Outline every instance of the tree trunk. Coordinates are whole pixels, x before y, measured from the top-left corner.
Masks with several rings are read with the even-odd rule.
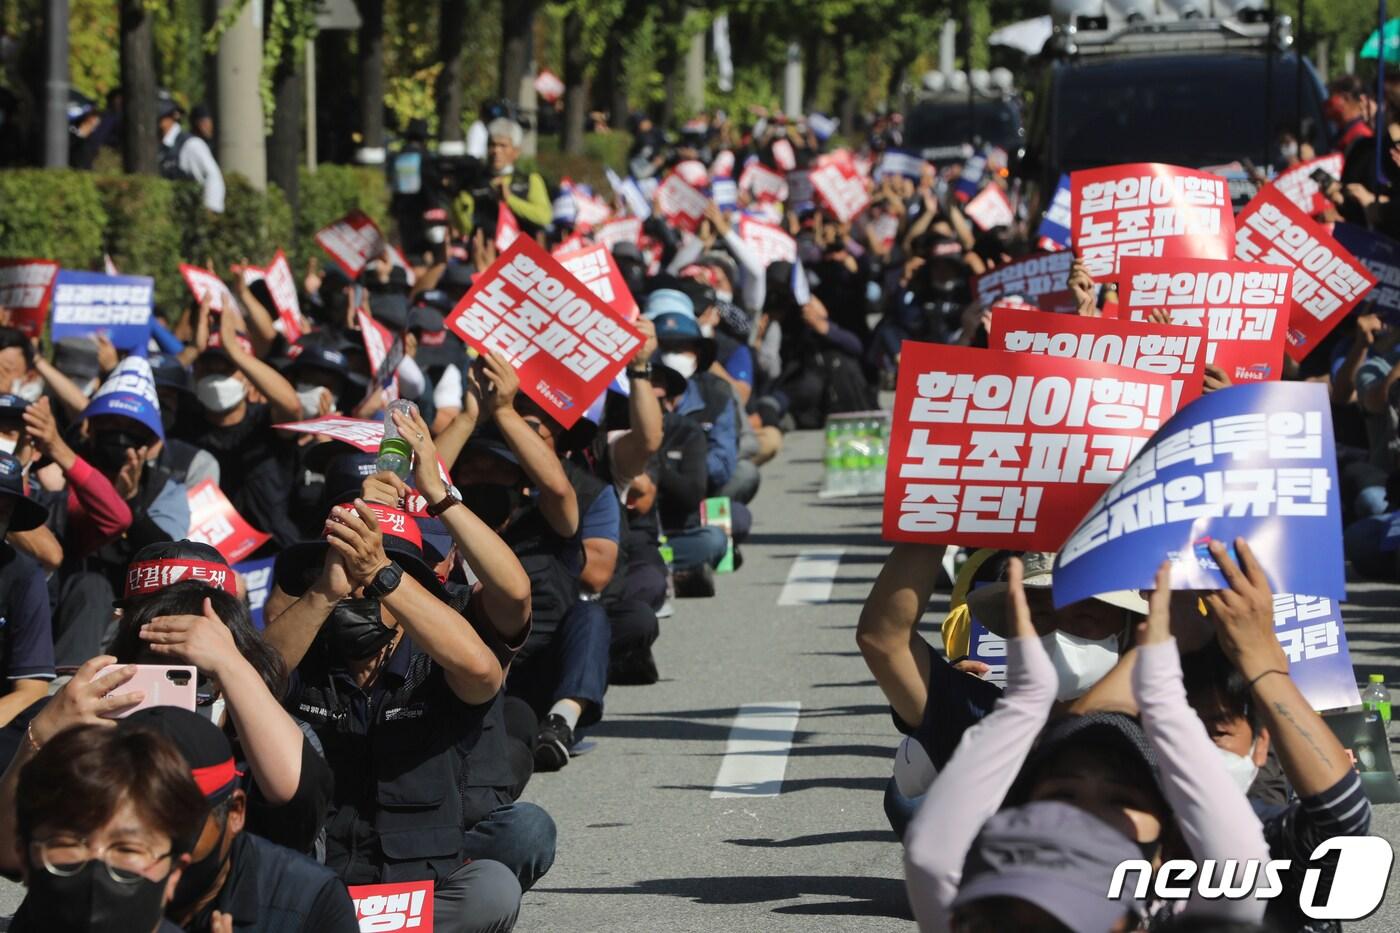
[[[462,123],[463,98],[462,87],[462,61],[468,0],[440,0],[439,60],[444,64],[435,84],[435,102],[439,125],[438,135],[441,152],[445,155],[459,155],[465,151]]]
[[[298,182],[302,133],[303,106],[305,97],[303,68],[296,65],[298,49],[290,46],[282,50],[282,58],[272,76],[275,108],[272,129],[267,141],[267,162],[269,179],[280,188],[295,214],[298,208]]]
[[[533,24],[537,0],[502,0],[502,45],[499,72],[498,94],[502,98],[518,103],[521,83],[525,76],[533,56]]]
[[[563,79],[565,86],[561,149],[568,154],[575,155],[583,153],[587,108],[587,89],[586,84],[587,50],[584,45],[583,15],[575,7],[566,16],[563,30],[564,60]]]
[[[219,76],[218,112],[225,129],[219,136],[216,155],[224,174],[239,173],[258,191],[265,190],[267,177],[265,126],[260,84],[263,61],[263,34],[251,4],[241,4],[241,10],[220,38],[217,53]],[[240,8],[240,0],[221,0],[221,9]]]
[[[823,60],[821,53],[823,48],[820,36],[809,36],[805,43],[803,64],[804,72],[802,103],[803,114],[812,113],[816,108],[816,99],[823,67],[828,63]]]
[[[356,161],[366,164],[383,164],[385,157],[383,48],[384,0],[358,0],[362,23],[359,32],[360,96],[360,119],[361,141]]]
[[[157,170],[158,132],[156,113],[157,84],[154,63],[152,17],[145,12],[142,0],[121,0],[121,72],[123,91],[123,167],[127,173],[155,174]]]
[[[836,97],[833,110],[840,121],[839,127],[841,132],[850,132],[853,127],[858,104],[857,97],[852,91],[849,71],[850,63],[848,52],[849,42],[845,33],[839,28],[836,35],[836,55],[838,80],[836,86]]]

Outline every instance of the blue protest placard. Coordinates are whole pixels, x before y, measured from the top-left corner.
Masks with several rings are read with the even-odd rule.
[[[1338,222],[1333,227],[1332,234],[1335,240],[1361,261],[1377,280],[1375,288],[1363,298],[1357,309],[1362,313],[1376,312],[1391,324],[1400,323],[1400,243],[1384,235],[1353,224]]]
[[[720,210],[735,210],[738,205],[738,191],[736,182],[732,178],[716,177],[711,180],[711,196]]]
[[[1038,246],[1043,249],[1065,249],[1070,246],[1071,206],[1071,188],[1069,174],[1062,174],[1051,202],[1044,212],[1037,233]]]
[[[117,348],[144,356],[150,332],[154,285],[153,278],[142,276],[111,276],[99,273],[63,269],[58,272],[51,302],[51,336],[54,341],[67,337],[104,333]]]
[[[1338,602],[1327,598],[1280,593],[1274,595],[1274,617],[1275,633],[1289,660],[1289,674],[1314,710],[1322,711],[1359,705],[1360,701]]]
[[[925,161],[922,157],[916,154],[895,149],[887,149],[881,157],[876,172],[877,180],[887,175],[899,175],[917,180],[921,178]]]
[[[273,584],[273,568],[276,558],[266,558],[258,560],[246,561],[235,564],[232,568],[243,577],[251,615],[254,626],[261,631],[265,627],[264,606]]]
[[[1004,689],[1006,684],[1007,666],[1007,652],[1006,639],[990,631],[973,616],[969,621],[968,650],[967,658],[988,664],[989,670],[983,677],[986,681]]]
[[[1315,594],[1340,600],[1345,594],[1337,475],[1330,404],[1326,387],[1317,383],[1270,382],[1234,386],[1204,396],[1179,411],[1163,425],[1081,521],[1059,550],[1054,571],[1054,601],[1058,607],[1108,591],[1151,588],[1159,563],[1172,560],[1172,589],[1219,590],[1227,585],[1207,547],[1215,539],[1232,547],[1236,536],[1246,539],[1276,592]]]

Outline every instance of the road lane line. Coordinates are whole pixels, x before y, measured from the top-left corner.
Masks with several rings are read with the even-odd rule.
[[[829,599],[845,548],[801,549],[792,565],[778,600],[778,606],[799,606],[825,604]]]
[[[728,739],[725,753],[716,780],[712,798],[772,797],[780,794],[793,737],[797,727],[801,703],[796,701],[743,704],[734,719]]]

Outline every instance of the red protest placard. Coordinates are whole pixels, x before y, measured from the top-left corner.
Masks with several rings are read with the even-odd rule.
[[[738,183],[740,190],[749,192],[755,199],[769,201],[786,201],[788,196],[788,186],[785,177],[755,161],[749,163],[742,171]]]
[[[1239,259],[1294,269],[1285,350],[1294,361],[1302,361],[1377,282],[1365,266],[1276,189],[1267,188],[1250,201],[1238,217],[1234,252]]]
[[[433,929],[433,881],[420,881],[348,886],[348,891],[355,907],[358,929],[363,933],[388,933],[388,931],[413,930],[419,933],[430,933]]]
[[[965,215],[984,231],[1011,225],[1015,218],[1014,210],[1006,195],[997,184],[988,184],[963,207]]]
[[[1031,256],[1005,264],[973,278],[973,294],[976,299],[989,304],[997,302],[1008,296],[1018,295],[1034,303],[1043,296],[1066,290],[1068,274],[1075,257],[1067,251]]]
[[[890,439],[882,533],[887,540],[1047,551],[1056,550],[1170,412],[1170,378],[1105,363],[905,341],[903,345]]]
[[[715,177],[728,177],[732,176],[735,163],[735,156],[732,150],[726,149],[719,152],[714,158],[710,167],[710,176]]]
[[[383,389],[385,402],[398,399],[398,380],[396,372],[404,354],[404,345],[402,340],[377,321],[366,310],[358,309],[356,315],[366,353],[371,369],[371,380],[366,399],[378,389]]]
[[[208,295],[213,295],[211,305],[216,311],[226,307],[237,307],[232,294],[220,277],[205,269],[181,262],[179,269],[184,280],[197,302],[203,303]]]
[[[1227,259],[1234,255],[1234,223],[1227,181],[1210,173],[1159,163],[1137,163],[1071,172],[1071,235],[1074,249],[1096,279],[1115,279],[1121,256]]]
[[[771,147],[772,154],[775,165],[784,172],[792,171],[796,166],[796,160],[795,153],[791,144],[787,139],[779,139],[774,141]]]
[[[206,479],[187,491],[190,516],[189,540],[205,543],[215,547],[231,565],[242,560],[270,539],[270,535],[257,531],[241,517],[213,479]]]
[[[380,230],[370,218],[359,210],[353,210],[348,214],[317,232],[314,239],[350,279],[356,279],[367,263],[382,254],[385,242]]]
[[[1206,328],[1207,343],[1206,361],[1224,370],[1233,383],[1278,380],[1281,375],[1284,333],[1289,315],[1291,274],[1288,268],[1236,261],[1127,259],[1123,261],[1118,316],[1129,321],[1147,321],[1153,310],[1165,310],[1174,325]]]
[[[34,337],[42,331],[59,266],[57,262],[39,259],[0,259],[0,306],[10,311],[10,324],[24,332],[26,336]]]
[[[1334,152],[1299,164],[1282,172],[1270,182],[1269,186],[1275,188],[1304,213],[1314,216],[1322,214],[1327,206],[1327,202],[1312,175],[1320,169],[1332,178],[1340,180],[1343,171],[1344,155],[1340,152]]]
[[[328,415],[317,418],[273,425],[277,429],[315,435],[323,435],[349,444],[364,452],[376,452],[383,437],[383,425],[381,420],[360,419],[339,415]]]
[[[572,426],[591,402],[599,396],[641,345],[641,334],[530,239],[522,237],[487,270],[475,277],[472,287],[447,318],[446,324],[478,352],[500,352],[518,372],[522,391],[541,405],[565,428]]]
[[[605,245],[611,251],[618,243],[628,242],[639,246],[642,235],[642,220],[638,218],[625,218],[608,222],[594,231],[594,238],[597,242]]]
[[[756,254],[765,267],[776,261],[795,262],[797,257],[796,241],[779,227],[760,222],[746,216],[740,218],[739,227],[740,237]]]
[[[498,254],[502,253],[510,247],[521,234],[521,232],[517,219],[503,199],[498,205],[497,225],[494,240],[494,244]]]
[[[296,284],[286,257],[282,250],[278,249],[271,264],[267,268],[264,273],[265,284],[274,301],[283,329],[283,336],[292,344],[302,335],[303,331]]]
[[[1107,363],[1168,377],[1171,382],[1170,414],[1201,395],[1206,352],[1206,340],[1201,328],[1148,324],[1097,317],[1086,317],[996,306],[992,313],[989,347],[993,349]]]
[[[611,307],[625,320],[630,323],[637,319],[639,308],[609,250],[601,243],[569,251],[556,251],[553,255],[570,274]]]
[[[667,176],[656,192],[656,206],[669,224],[683,230],[693,233],[698,229],[708,202],[703,194],[685,181],[681,176],[673,172]]]
[[[698,190],[706,187],[710,184],[709,174],[705,166],[701,161],[694,159],[688,159],[675,163],[674,170],[685,182]]]
[[[860,214],[871,203],[865,180],[856,170],[848,155],[846,159],[831,159],[824,162],[809,173],[809,178],[814,189],[821,200],[841,222],[848,222]]]

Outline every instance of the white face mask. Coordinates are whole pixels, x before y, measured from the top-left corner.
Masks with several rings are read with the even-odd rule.
[[[730,291],[716,291],[715,294],[717,299],[722,302],[728,303],[732,303],[733,299],[733,293]]]
[[[208,375],[199,380],[196,385],[196,395],[198,400],[205,409],[214,413],[223,413],[231,410],[244,400],[247,391],[244,383],[235,376]]]
[[[10,455],[14,455],[17,448],[18,438],[0,438],[0,453]]]
[[[703,336],[707,338],[713,338],[715,331],[714,325],[706,323],[700,324],[700,329]]]
[[[661,353],[660,361],[663,365],[675,371],[687,379],[693,378],[698,366],[698,361],[696,355],[689,353],[673,353]]]
[[[298,383],[296,389],[296,393],[301,404],[302,415],[306,418],[316,418],[320,413],[322,394],[328,390],[320,386]]]
[[[1280,153],[1283,158],[1288,160],[1297,159],[1299,151],[1298,144],[1296,143],[1285,143],[1280,148]]]
[[[35,402],[42,396],[44,387],[43,381],[37,380],[28,381],[20,379],[12,380],[11,393],[29,402]]]
[[[1258,773],[1259,769],[1253,760],[1255,745],[1251,743],[1249,755],[1241,755],[1217,746],[1218,751],[1233,782],[1242,793],[1247,793]]]
[[[1117,636],[1096,640],[1079,637],[1059,630],[1040,638],[1058,675],[1057,700],[1064,701],[1079,697],[1086,692],[1115,666],[1119,657]]]

